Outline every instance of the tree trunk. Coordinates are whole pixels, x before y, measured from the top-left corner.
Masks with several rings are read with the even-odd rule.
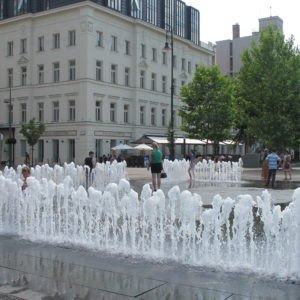
[[[29,165],[33,166],[33,156],[34,148],[32,147],[34,147],[32,144],[31,149],[31,164]]]

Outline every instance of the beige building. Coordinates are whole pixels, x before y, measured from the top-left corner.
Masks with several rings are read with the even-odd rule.
[[[222,74],[228,74],[232,76],[237,73],[238,73],[242,65],[242,62],[240,57],[243,52],[245,48],[250,48],[251,44],[251,41],[259,41],[259,33],[270,24],[275,28],[283,32],[283,20],[277,16],[276,16],[259,19],[259,32],[253,32],[251,36],[247,36],[243,37],[240,36],[240,25],[236,24],[232,26],[232,39],[230,40],[217,41],[215,49],[216,49],[216,62],[219,67]]]

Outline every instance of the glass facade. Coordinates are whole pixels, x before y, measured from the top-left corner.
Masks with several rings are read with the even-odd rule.
[[[199,11],[192,7],[187,5],[181,0],[106,0],[104,1],[92,1],[109,8],[131,17],[143,20],[152,24],[168,30],[172,29],[175,34],[188,39],[199,45],[200,39],[200,16]],[[27,13],[34,13],[40,11],[61,7],[77,2],[85,2],[82,0],[68,0],[60,1],[38,0],[8,0],[10,1],[0,0],[0,20]],[[53,48],[59,48],[60,46],[59,36],[54,36]],[[75,45],[75,33],[72,32],[69,41],[70,45]],[[97,43],[98,46],[102,45],[102,41],[98,38]]]
[[[158,18],[157,14],[158,10],[158,0],[146,0],[146,21],[152,24],[157,25],[158,23]]]

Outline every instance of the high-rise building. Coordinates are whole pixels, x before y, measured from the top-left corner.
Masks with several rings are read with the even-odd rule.
[[[283,20],[277,16],[270,16],[272,17],[263,18],[259,19],[259,32],[253,32],[251,36],[240,37],[240,25],[236,24],[232,26],[232,39],[217,41],[216,46],[216,62],[219,67],[222,74],[228,74],[232,76],[238,73],[242,65],[241,56],[245,48],[250,48],[251,44],[251,41],[258,41],[260,32],[269,25],[271,25],[275,28],[283,32]]]
[[[176,84],[174,102],[176,132],[180,133],[180,119],[176,113],[180,105],[178,97],[180,85],[192,79],[195,67],[201,64],[210,65],[214,56],[212,49],[199,41],[199,11],[178,0],[96,0],[92,1],[74,0],[0,0],[0,131],[4,136],[4,141],[8,136],[9,109],[7,104],[11,90],[13,131],[17,142],[14,148],[15,163],[23,163],[25,152],[29,150],[24,138],[19,132],[21,125],[32,118],[45,123],[47,129],[35,147],[35,162],[46,162],[50,163],[74,161],[79,164],[91,149],[95,151],[97,159],[100,155],[109,153],[111,148],[121,142],[129,143],[145,134],[166,134],[170,116],[171,56],[170,52],[163,50],[166,37],[166,29],[174,31],[174,80]],[[7,145],[3,142],[0,160],[8,160]]]

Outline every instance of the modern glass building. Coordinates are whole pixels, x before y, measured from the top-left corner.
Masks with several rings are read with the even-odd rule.
[[[200,44],[200,15],[198,10],[190,6],[187,6],[182,0],[90,0],[90,1],[109,8],[131,17],[142,20],[164,29],[173,30],[174,34],[190,40],[196,44]],[[60,7],[79,2],[82,2],[86,0],[0,0],[0,20],[9,18],[23,14],[38,12]]]

